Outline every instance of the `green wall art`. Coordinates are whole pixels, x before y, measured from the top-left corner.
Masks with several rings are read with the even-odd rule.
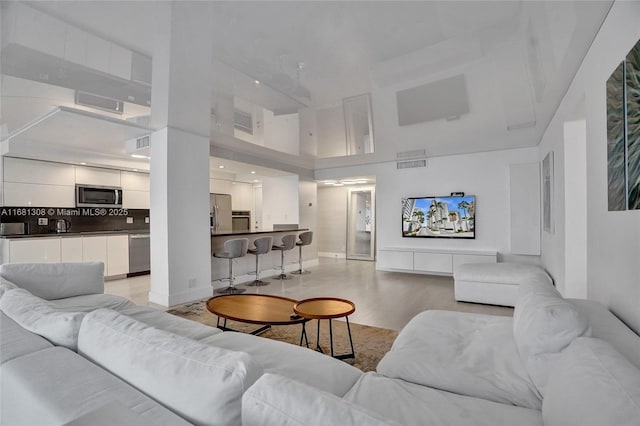
[[[607,124],[608,196],[608,211],[633,210],[640,209],[640,40],[628,54],[624,61],[617,67],[607,81]]]

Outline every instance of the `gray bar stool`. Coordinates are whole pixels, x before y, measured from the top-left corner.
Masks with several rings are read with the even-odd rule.
[[[255,271],[256,279],[252,282],[245,285],[249,286],[263,286],[269,284],[269,282],[261,280],[259,276],[260,272],[259,265],[259,261],[260,255],[268,253],[271,249],[273,244],[273,238],[269,236],[270,237],[265,237],[259,238],[254,241],[255,248],[249,248],[248,253],[255,255],[256,259],[256,269]]]
[[[313,234],[312,230],[299,234],[299,241],[296,242],[296,244],[299,248],[299,269],[291,273],[296,274],[302,275],[309,274],[312,272],[303,270],[302,261],[302,247],[306,245],[310,245],[312,241]]]
[[[284,259],[284,252],[293,249],[295,246],[296,239],[296,235],[290,234],[291,235],[286,235],[281,238],[281,245],[273,245],[272,248],[274,250],[281,250],[281,264],[280,266],[281,274],[275,277],[281,280],[291,279],[291,277],[285,274]]]
[[[214,252],[213,256],[217,258],[229,259],[229,278],[224,280],[229,280],[229,286],[226,288],[214,290],[216,294],[237,294],[246,291],[245,289],[239,289],[234,286],[234,282],[235,278],[233,274],[233,260],[244,256],[247,254],[248,246],[248,238],[240,238],[236,239],[232,239],[225,241],[223,246],[224,252]]]

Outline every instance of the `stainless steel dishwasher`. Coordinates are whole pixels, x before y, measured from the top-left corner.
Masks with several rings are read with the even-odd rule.
[[[144,273],[150,271],[150,234],[146,233],[140,233],[136,234],[129,234],[129,275],[134,275]]]

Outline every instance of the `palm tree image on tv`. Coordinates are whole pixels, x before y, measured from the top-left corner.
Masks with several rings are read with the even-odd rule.
[[[452,197],[428,197],[403,199],[403,237],[432,237],[455,238],[475,238],[475,196]]]

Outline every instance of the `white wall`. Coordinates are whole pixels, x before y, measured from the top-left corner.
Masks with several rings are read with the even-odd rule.
[[[316,110],[316,118],[317,134],[316,143],[317,155],[320,157],[327,157],[342,156],[346,155],[346,138],[344,118],[344,111],[341,103],[339,106],[321,109]]]
[[[564,226],[565,216],[564,205],[565,189],[557,182],[564,182],[564,165],[576,160],[564,156],[563,131],[564,121],[571,121],[571,114],[584,96],[585,102],[587,175],[586,179],[587,211],[586,225],[587,245],[586,273],[588,298],[602,303],[638,332],[640,332],[640,283],[637,264],[640,257],[640,211],[609,212],[607,205],[607,164],[606,81],[612,72],[640,38],[640,2],[616,2],[591,47],[570,88],[562,102],[541,144],[540,159],[551,149],[556,153],[556,201],[563,207],[555,211],[556,231],[554,235],[543,234],[543,265],[548,269],[557,271],[564,270],[565,256]],[[560,290],[565,291],[565,284],[561,281]]]
[[[307,228],[314,233],[311,245],[303,247],[302,251],[303,255],[303,260],[318,258],[318,238],[319,234],[317,228],[317,217],[318,208],[317,183],[313,181],[299,181],[299,224],[301,228]]]
[[[430,158],[426,168],[397,170],[395,163],[389,163],[379,166],[376,180],[377,200],[377,249],[392,246],[497,250],[502,260],[510,260],[509,175],[509,165],[537,161],[537,148],[524,149]],[[471,240],[430,239],[424,238],[416,239],[402,238],[401,208],[401,198],[410,197],[448,195],[459,191],[476,196],[476,238]],[[539,256],[517,256],[522,261],[537,261]],[[378,259],[382,256],[378,250]]]
[[[262,229],[271,229],[274,224],[299,224],[299,184],[297,175],[280,177],[265,177],[262,181]]]

